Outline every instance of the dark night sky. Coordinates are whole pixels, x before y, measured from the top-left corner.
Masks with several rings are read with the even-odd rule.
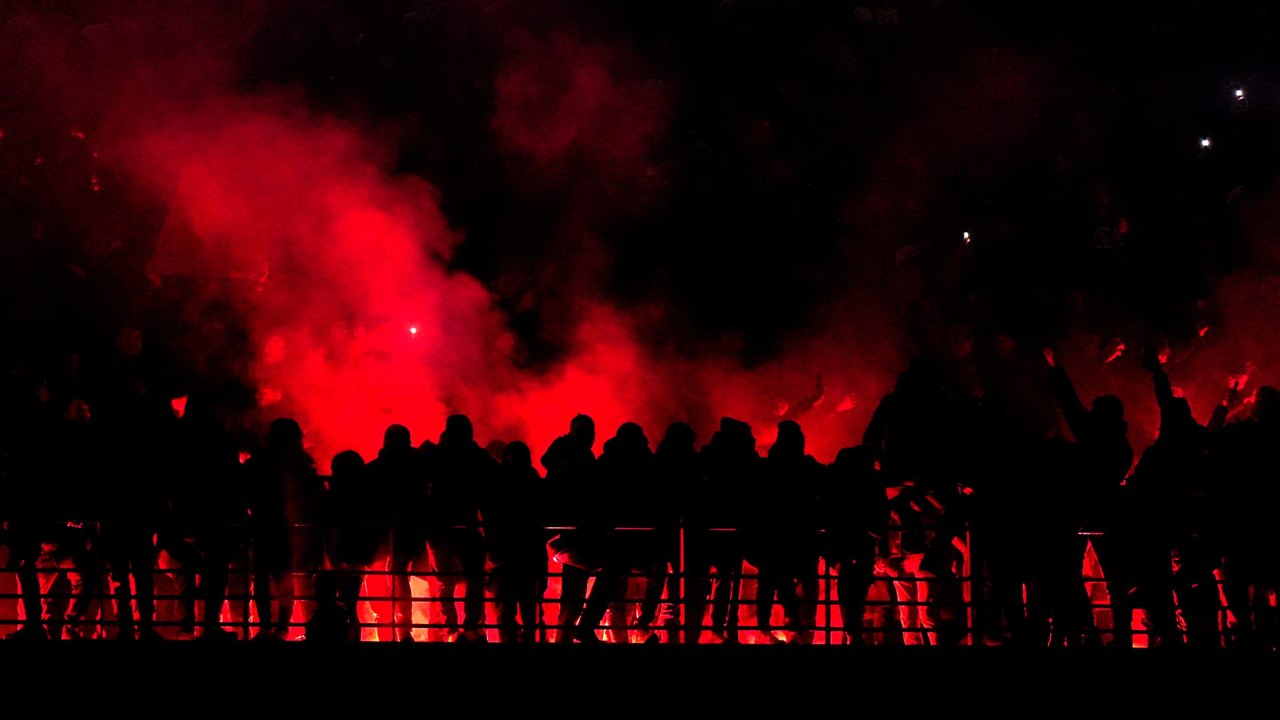
[[[860,344],[884,373],[913,352],[948,353],[959,336],[983,344],[1004,333],[1034,345],[1091,338],[1190,345],[1204,326],[1237,313],[1239,300],[1272,277],[1279,257],[1266,237],[1277,163],[1276,19],[1265,3],[1066,3],[645,1],[641,2],[245,2],[233,3],[13,2],[0,9],[3,182],[11,323],[35,325],[70,302],[126,310],[153,289],[138,281],[170,207],[166,193],[142,190],[137,165],[110,155],[112,140],[140,136],[175,107],[197,107],[209,97],[286,97],[291,116],[338,119],[370,142],[385,173],[426,179],[457,242],[439,257],[447,270],[477,278],[515,336],[514,364],[535,371],[567,359],[588,307],[603,303],[626,316],[638,344],[659,356],[732,358],[747,371],[784,360],[817,335]],[[94,169],[108,179],[109,204],[65,191]],[[30,279],[76,265],[91,268],[90,290]],[[70,126],[104,138],[104,157],[90,161],[65,134]],[[91,312],[74,311],[72,325],[104,323]],[[30,238],[33,217],[51,240]],[[1222,290],[1243,273],[1245,290]],[[52,158],[36,173],[33,155]]]
[[[1132,322],[1156,324],[1155,331],[1188,332],[1188,310],[1239,257],[1226,202],[1233,187],[1261,193],[1270,187],[1275,166],[1272,36],[1273,19],[1262,4],[1172,3],[1154,10],[1083,3],[824,3],[808,8],[757,2],[561,3],[393,3],[395,9],[361,10],[358,3],[304,3],[274,12],[240,56],[242,82],[300,84],[316,103],[338,114],[400,131],[400,167],[435,182],[450,220],[467,233],[456,262],[500,289],[539,290],[539,307],[559,313],[555,288],[539,287],[541,268],[579,250],[576,223],[592,224],[610,260],[586,282],[624,304],[659,299],[680,315],[677,327],[697,334],[742,333],[747,360],[775,353],[791,332],[860,285],[878,289],[903,244],[918,247],[931,285],[954,293],[945,303],[975,292],[990,318],[1052,336],[1067,321],[1069,295],[1108,272],[1120,275],[1104,289]],[[521,157],[494,135],[495,82],[519,62],[571,63],[582,58],[542,46],[522,52],[519,36],[552,37],[561,32],[599,49],[634,110],[599,119],[591,137],[551,159]],[[965,228],[982,244],[964,277],[939,277]],[[644,155],[607,153],[611,131],[625,136],[638,121],[653,124]],[[1113,227],[1122,216],[1130,229],[1117,253],[1090,253],[1098,227]],[[524,110],[547,113],[566,77],[552,77]],[[584,185],[602,193],[585,213],[580,205]],[[1200,152],[1199,137],[1213,136],[1212,153]],[[1235,87],[1248,87],[1247,103],[1234,102]]]

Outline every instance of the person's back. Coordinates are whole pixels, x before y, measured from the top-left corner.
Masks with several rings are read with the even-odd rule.
[[[375,458],[368,463],[369,493],[380,495],[384,511],[375,519],[389,524],[393,531],[407,542],[414,542],[409,538],[420,537],[424,532],[429,492],[429,478],[423,452],[412,445],[409,428],[399,424],[391,424],[384,432],[384,441]]]
[[[1212,521],[1225,559],[1223,569],[1226,600],[1237,624],[1229,629],[1229,642],[1275,648],[1280,643],[1280,621],[1274,609],[1261,600],[1280,589],[1280,574],[1275,569],[1275,558],[1280,551],[1280,532],[1276,532],[1274,518],[1276,503],[1280,502],[1280,485],[1275,479],[1280,468],[1280,392],[1270,386],[1262,386],[1255,392],[1252,409],[1248,417],[1225,425],[1215,438],[1212,462],[1221,486],[1214,506],[1217,517]]]
[[[429,503],[431,524],[436,528],[478,528],[480,507],[487,485],[491,483],[499,465],[490,455],[474,441],[469,421],[463,421],[464,416],[452,416],[438,444],[425,458],[430,478]]]
[[[792,420],[778,423],[777,437],[762,465],[761,484],[754,499],[757,504],[752,514],[751,549],[748,558],[759,571],[757,602],[757,622],[766,642],[771,636],[770,617],[774,594],[783,607],[785,621],[796,642],[811,641],[816,612],[818,547],[817,542],[817,499],[820,464],[805,452],[805,441],[799,425]]]
[[[459,641],[487,641],[482,627],[485,619],[484,594],[485,548],[480,528],[483,498],[490,487],[500,466],[474,439],[472,424],[467,416],[454,414],[448,418],[439,443],[425,458],[430,478],[428,522],[428,539],[435,576],[440,585],[440,606],[448,631],[452,633],[459,627],[459,621],[453,600],[456,584],[465,582],[465,601],[460,634],[456,636]]]
[[[667,565],[662,533],[661,493],[657,490],[656,464],[648,440],[641,426],[632,421],[621,425],[614,437],[605,442],[598,464],[600,490],[595,499],[596,510],[590,514],[592,521],[608,540],[606,570],[612,577],[597,579],[597,584],[603,592],[607,583],[615,583],[617,596],[629,596],[629,577],[632,572],[638,573],[638,580],[648,586],[641,594],[660,593]],[[612,639],[625,642],[632,613],[627,603],[616,600],[609,608],[607,623]],[[641,611],[645,633],[654,617]],[[593,611],[598,591],[592,590],[587,609]]]
[[[546,585],[547,555],[542,503],[544,499],[543,479],[533,466],[529,447],[520,440],[504,445],[503,461],[486,493],[482,510],[486,545],[497,586],[497,609],[500,639],[504,642],[535,642],[542,625],[541,602]]]
[[[423,569],[417,567],[426,547],[429,497],[429,471],[425,459],[426,450],[413,447],[410,430],[406,426],[396,423],[384,429],[383,444],[377,455],[368,465],[368,475],[372,492],[380,496],[384,510],[375,518],[387,524],[385,538],[388,545],[390,580],[382,583],[388,585],[391,597],[391,632],[397,642],[412,642],[413,600],[410,571]]]
[[[246,460],[245,471],[250,501],[250,524],[253,550],[255,602],[259,618],[259,638],[281,640],[290,638],[295,597],[311,595],[312,575],[321,563],[323,550],[323,531],[320,514],[324,491],[314,461],[303,445],[303,433],[297,422],[290,418],[278,418],[270,424],[264,448]],[[278,601],[276,611],[272,612],[273,593]]]
[[[548,545],[560,570],[560,589],[556,643],[572,643],[575,624],[582,613],[591,572],[599,569],[598,538],[588,527],[591,521],[588,509],[596,491],[595,422],[589,415],[578,414],[570,422],[569,432],[554,440],[540,459],[547,472],[546,481],[549,498],[546,522],[556,530]]]
[[[867,598],[873,580],[877,558],[886,558],[889,511],[885,489],[876,471],[874,455],[870,448],[860,446],[841,449],[832,464],[824,468],[818,494],[821,524],[825,532],[823,549],[828,565],[838,571],[837,592],[846,644],[862,645]]]

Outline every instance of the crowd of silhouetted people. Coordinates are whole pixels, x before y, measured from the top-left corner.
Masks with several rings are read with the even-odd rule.
[[[990,395],[978,400],[953,391],[935,362],[913,360],[877,407],[862,437],[824,464],[808,453],[801,423],[785,418],[769,429],[765,454],[751,425],[727,416],[704,443],[684,421],[668,424],[655,443],[640,425],[627,421],[600,443],[593,418],[579,413],[540,456],[520,439],[479,445],[467,415],[450,415],[437,439],[417,439],[406,425],[391,424],[375,457],[347,449],[320,463],[305,450],[303,430],[293,418],[274,418],[258,442],[247,444],[216,392],[191,392],[181,410],[150,386],[139,331],[125,327],[110,358],[89,369],[72,353],[50,370],[10,361],[3,394],[3,540],[16,586],[12,638],[30,640],[108,638],[143,641],[176,638],[332,641],[441,639],[459,642],[813,642],[822,622],[846,644],[1078,646],[1107,643],[1132,648],[1136,630],[1149,646],[1276,648],[1280,628],[1275,599],[1280,570],[1274,515],[1280,454],[1280,398],[1272,387],[1259,387],[1241,413],[1235,387],[1203,424],[1174,390],[1156,353],[1144,357],[1160,419],[1158,439],[1135,458],[1122,402],[1109,394],[1085,404],[1050,351],[1043,353],[1043,392],[1053,397],[1070,434],[1038,432]],[[1111,622],[1100,626],[1082,565],[1088,554],[1101,566]],[[157,612],[157,597],[173,599],[172,617]],[[375,623],[361,617],[361,605],[374,608]]]

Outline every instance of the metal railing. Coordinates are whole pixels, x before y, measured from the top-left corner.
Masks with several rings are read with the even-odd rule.
[[[961,549],[951,575],[919,572],[906,557],[887,558],[861,577],[866,595],[861,616],[852,624],[842,614],[840,570],[816,551],[777,575],[752,564],[751,552],[732,548],[718,559],[699,563],[709,574],[689,567],[688,529],[675,528],[676,537],[657,538],[655,528],[614,529],[612,539],[638,536],[673,550],[647,569],[611,558],[588,570],[567,566],[555,551],[545,547],[547,564],[537,576],[536,618],[521,618],[518,626],[534,642],[583,641],[587,632],[605,642],[706,642],[904,645],[984,645],[1008,642],[1003,629],[983,621],[991,602],[986,589],[992,579],[979,572],[983,560],[971,556],[968,532],[959,535]],[[417,549],[406,569],[393,568],[394,538],[390,537],[367,566],[343,566],[327,551],[315,567],[289,567],[273,577],[292,586],[271,589],[272,613],[291,589],[296,606],[284,628],[276,628],[276,639],[307,639],[319,607],[343,609],[344,637],[354,640],[447,642],[457,640],[513,641],[500,622],[499,606],[510,597],[494,584],[495,568],[489,561],[481,571],[442,568],[433,543]],[[201,638],[202,599],[181,584],[204,580],[194,567],[183,567],[160,543],[151,572],[155,612],[151,622],[139,615],[137,576],[114,575],[97,550],[44,547],[37,559],[14,557],[12,549],[0,577],[0,629],[15,630],[25,623],[19,575],[39,582],[44,626],[57,635],[112,639],[134,627],[152,626],[163,639]],[[216,625],[241,640],[267,636],[254,594],[268,574],[256,567],[252,544],[242,532],[227,565],[227,587]],[[1089,594],[1084,633],[1117,637],[1107,618],[1115,606],[1106,595],[1096,559],[1087,551],[1081,559],[1080,594]],[[484,583],[483,619],[466,619],[464,589],[468,581]],[[1229,647],[1232,618],[1219,587],[1216,645]],[[1142,623],[1142,607],[1128,636],[1138,648],[1152,644],[1156,630]],[[357,606],[347,607],[332,589],[358,580]],[[1038,622],[1025,585],[1020,611],[1029,623]],[[605,610],[599,621],[574,624],[588,606]],[[775,602],[760,603],[761,586],[779,588]],[[593,600],[593,594],[608,579],[618,591]],[[725,528],[697,531],[732,538],[740,531]],[[586,585],[566,598],[566,585],[585,579]],[[546,539],[573,527],[547,527]],[[696,623],[690,616],[691,606],[701,615]],[[642,614],[652,616],[642,625],[636,625]]]

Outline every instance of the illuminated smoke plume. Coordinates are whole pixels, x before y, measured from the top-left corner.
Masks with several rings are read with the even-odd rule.
[[[590,4],[404,5],[357,11],[334,3],[155,3],[114,11],[86,7],[65,17],[37,9],[4,14],[5,94],[26,100],[26,119],[103,156],[65,184],[92,198],[83,206],[51,181],[42,198],[95,248],[88,258],[118,257],[116,229],[131,229],[160,295],[194,277],[236,288],[224,301],[247,328],[247,370],[262,416],[297,415],[321,463],[348,446],[371,456],[387,423],[406,423],[418,441],[436,438],[448,413],[465,412],[475,420],[479,441],[525,439],[537,455],[578,411],[595,415],[602,441],[627,419],[641,422],[654,444],[670,420],[690,420],[704,443],[723,414],[750,421],[763,449],[781,418],[800,421],[819,460],[858,440],[873,410],[913,353],[932,352],[956,366],[957,383],[979,391],[989,379],[965,369],[1013,345],[1034,360],[1040,344],[1053,344],[1085,396],[1114,391],[1125,399],[1140,449],[1155,430],[1149,382],[1137,364],[1143,346],[1168,333],[1170,373],[1204,420],[1227,378],[1252,363],[1250,386],[1267,381],[1276,336],[1252,300],[1275,295],[1265,196],[1249,204],[1252,252],[1245,268],[1205,282],[1202,307],[1159,320],[1137,319],[1129,296],[1105,305],[1114,286],[1096,280],[1115,246],[1152,239],[1151,221],[1113,209],[1135,194],[1094,192],[1108,153],[1127,147],[1101,129],[1116,97],[1097,98],[1073,84],[1079,68],[1010,34],[952,23],[948,2],[923,10],[831,8],[812,16],[725,2],[702,14],[662,7],[642,20]],[[207,319],[207,297],[196,293],[177,314],[192,323]],[[0,150],[32,134],[7,112]],[[1031,362],[1020,379],[1044,400],[1041,369]],[[1214,154],[1231,148],[1232,135],[1212,128]],[[401,88],[423,89],[415,103],[403,101]],[[161,206],[155,222],[131,217]],[[414,168],[411,149],[431,157]]]

